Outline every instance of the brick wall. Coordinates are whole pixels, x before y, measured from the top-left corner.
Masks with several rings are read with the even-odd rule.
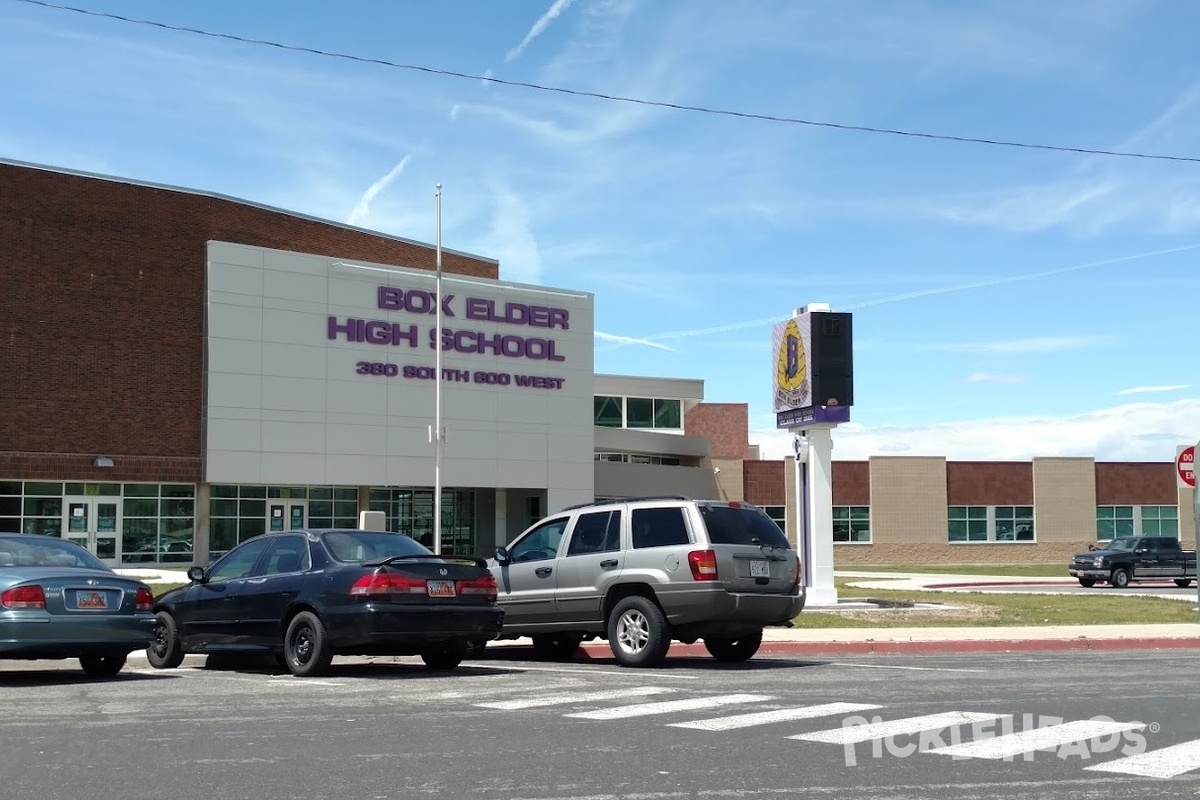
[[[130,464],[153,464],[140,458],[198,459],[201,452],[202,368],[206,242],[213,240],[426,269],[435,268],[434,248],[216,197],[0,163],[0,323],[4,344],[0,351],[0,452],[9,452],[7,477],[32,477],[38,466],[21,453],[81,454],[50,463],[76,477],[91,475],[91,457],[103,454]],[[487,278],[497,278],[496,262],[444,252],[445,272]],[[103,470],[103,478],[115,478],[113,470]]]
[[[748,435],[748,404],[734,404],[700,403],[686,412],[684,425],[685,434],[709,439],[712,444],[712,457],[717,458],[727,458],[748,459],[750,450]]]
[[[1176,476],[1173,462],[1151,463],[1123,463],[1097,462],[1095,466],[1096,500],[1097,505],[1175,505],[1178,500],[1176,489]]]
[[[760,506],[773,505],[784,505],[786,501],[786,493],[783,461],[746,461],[743,469],[744,497],[747,502]]]
[[[832,466],[832,502],[834,506],[870,506],[871,490],[870,464],[866,461],[833,461]]]
[[[1032,465],[1027,462],[994,462],[957,461],[946,463],[948,505],[961,506],[982,506],[993,505],[1016,506],[1032,506],[1034,498]]]
[[[1067,565],[1073,553],[1086,551],[1089,544],[1094,544],[1094,538],[1089,540],[1082,539],[1069,542],[1035,543],[976,543],[951,545],[947,543],[921,542],[889,542],[866,545],[858,544],[834,544],[834,569],[847,569],[855,566],[897,564],[934,565],[1034,563],[1062,564],[1064,578],[1068,578]]]

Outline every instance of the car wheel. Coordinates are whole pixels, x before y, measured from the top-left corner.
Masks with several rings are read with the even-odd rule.
[[[172,615],[165,611],[161,611],[156,614],[156,622],[153,642],[147,650],[147,657],[151,666],[158,669],[170,669],[178,667],[183,661],[184,655],[178,633],[177,625]]]
[[[1174,581],[1175,585],[1181,588],[1186,588],[1191,585],[1191,579],[1175,579]]]
[[[292,674],[298,677],[308,677],[321,675],[327,670],[332,660],[332,651],[328,643],[325,627],[317,615],[306,610],[294,615],[288,626],[284,638],[283,649],[286,666]]]
[[[651,599],[638,595],[625,598],[617,603],[610,614],[607,625],[609,644],[619,665],[630,667],[655,666],[662,663],[670,646],[671,640],[668,624],[660,608]]]
[[[108,678],[117,675],[125,665],[128,655],[124,653],[114,653],[112,654],[97,654],[81,656],[79,660],[83,670],[88,676]]]
[[[1079,578],[1078,581],[1080,585],[1086,588],[1093,587],[1096,583],[1096,579],[1092,578]]]
[[[718,661],[727,663],[742,662],[752,658],[760,647],[762,639],[762,632],[760,631],[755,634],[734,639],[724,638],[704,638],[704,644],[709,653]]]
[[[461,662],[466,656],[469,648],[466,643],[454,643],[424,652],[420,655],[427,667],[434,670],[447,671],[457,668]]]
[[[582,641],[581,635],[567,633],[534,635],[532,639],[534,655],[540,659],[555,660],[569,659],[576,654]]]
[[[1128,588],[1131,577],[1129,570],[1125,568],[1120,568],[1113,571],[1111,575],[1111,583],[1114,588]]]

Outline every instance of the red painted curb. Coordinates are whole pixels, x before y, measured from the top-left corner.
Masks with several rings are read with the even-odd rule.
[[[920,640],[914,641],[818,642],[792,642],[764,641],[758,652],[759,655],[791,656],[812,656],[894,654],[946,654],[988,652],[1030,652],[1165,649],[1200,649],[1200,637],[1153,637],[1110,639],[1091,639],[1080,637],[1069,639],[957,640],[953,641]],[[612,652],[606,643],[582,644],[578,656],[589,659],[612,659]],[[702,644],[687,645],[676,643],[670,647],[669,656],[694,657],[708,657],[707,651]]]

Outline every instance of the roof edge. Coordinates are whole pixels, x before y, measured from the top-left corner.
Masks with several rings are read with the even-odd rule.
[[[348,224],[217,192],[152,182],[37,163],[21,161],[0,157],[0,165],[4,165],[140,187],[210,198],[224,201],[352,231],[432,250],[436,249],[436,245]],[[442,252],[493,264],[500,266],[498,259],[443,247]]]

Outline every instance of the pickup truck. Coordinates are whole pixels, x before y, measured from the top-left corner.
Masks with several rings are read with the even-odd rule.
[[[1098,582],[1107,582],[1116,588],[1126,588],[1131,582],[1173,580],[1178,587],[1188,587],[1197,576],[1196,550],[1182,550],[1176,537],[1117,537],[1101,549],[1074,554],[1068,571],[1085,587],[1092,587]]]

